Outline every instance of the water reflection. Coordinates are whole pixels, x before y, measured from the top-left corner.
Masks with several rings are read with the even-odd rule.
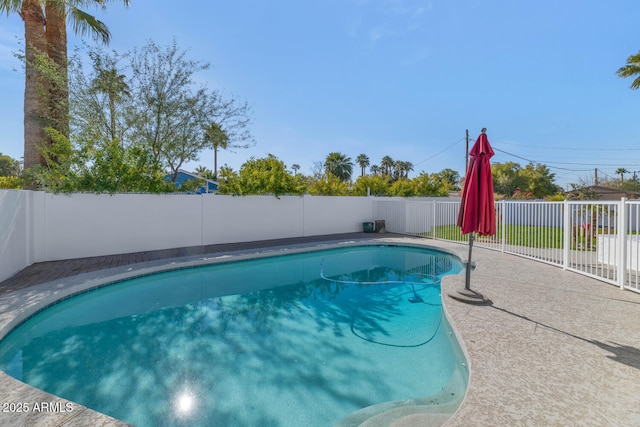
[[[23,381],[139,426],[150,425],[331,425],[354,410],[381,402],[430,395],[441,390],[457,366],[446,336],[440,330],[441,316],[439,278],[459,268],[451,257],[397,249],[386,251],[377,248],[288,257],[262,267],[259,262],[172,274],[144,278],[69,300],[34,318],[0,344],[0,367]],[[250,292],[239,294],[227,291],[240,278],[251,277]],[[279,277],[281,286],[264,288]],[[422,300],[419,304],[410,301],[415,292]]]

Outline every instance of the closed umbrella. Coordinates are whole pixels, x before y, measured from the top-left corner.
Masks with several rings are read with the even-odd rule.
[[[464,291],[459,291],[457,295],[450,295],[458,300],[461,294],[466,302],[484,301],[482,295],[470,289],[471,260],[474,237],[475,233],[484,236],[495,235],[496,231],[494,196],[490,159],[495,154],[489,143],[486,133],[486,128],[483,128],[479,137],[469,152],[470,160],[466,173],[462,196],[457,222],[462,234],[469,234],[469,254],[466,269],[465,287]]]

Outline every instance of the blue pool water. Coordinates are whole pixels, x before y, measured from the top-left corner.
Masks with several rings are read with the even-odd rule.
[[[387,402],[420,403],[435,395],[463,398],[467,380],[457,382],[463,361],[441,310],[440,278],[462,271],[459,259],[446,253],[425,249],[389,246],[361,246],[205,266],[150,275],[103,287],[61,302],[33,316],[0,342],[0,369],[23,382],[141,427],[171,425],[208,426],[332,426],[357,411]]]

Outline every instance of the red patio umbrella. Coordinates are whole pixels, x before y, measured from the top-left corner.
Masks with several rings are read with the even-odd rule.
[[[465,290],[470,292],[470,280],[471,258],[474,236],[474,232],[484,236],[495,235],[496,228],[493,183],[490,162],[494,152],[489,143],[486,133],[486,128],[483,128],[479,137],[469,152],[470,160],[466,173],[462,196],[457,222],[462,234],[469,234],[469,254],[466,273]]]

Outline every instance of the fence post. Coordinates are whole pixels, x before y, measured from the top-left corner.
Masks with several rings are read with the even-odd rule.
[[[623,197],[620,201],[618,209],[619,210],[618,215],[617,231],[618,239],[618,252],[619,256],[617,257],[617,278],[620,289],[624,290],[626,272],[627,250],[627,226],[626,203],[627,199]]]
[[[571,214],[571,205],[569,201],[565,200],[563,203],[563,231],[564,235],[563,254],[562,266],[565,271],[570,265],[571,251],[570,253],[571,245],[571,235],[572,231]]]
[[[499,208],[500,213],[501,233],[501,252],[505,254],[506,248],[506,209],[507,205],[505,200],[501,200],[499,202],[500,210]]]
[[[430,234],[432,239],[435,239],[436,223],[436,202],[435,200],[431,200],[431,226],[429,230],[429,234]],[[427,237],[429,236],[424,236]]]

